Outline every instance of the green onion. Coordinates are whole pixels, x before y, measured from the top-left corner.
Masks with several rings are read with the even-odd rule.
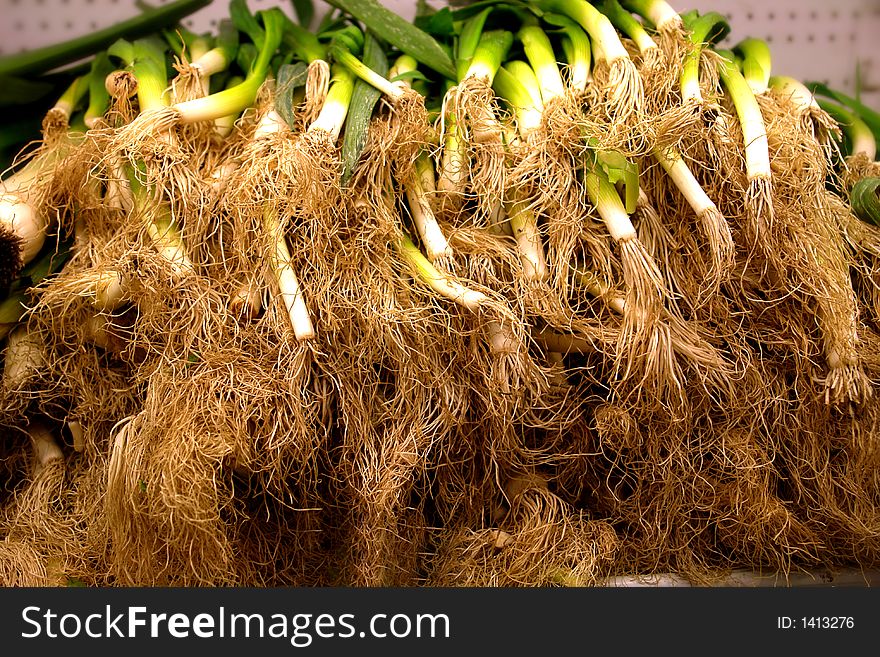
[[[734,263],[735,247],[730,227],[717,206],[706,193],[680,154],[672,147],[661,150],[655,149],[653,154],[690,206],[700,221],[708,237],[713,261],[711,274],[715,280],[719,281],[727,275]]]
[[[585,174],[585,185],[591,201],[596,208],[610,235],[617,242],[624,242],[637,239],[637,232],[623,203],[617,191],[601,168],[597,168]]]
[[[390,81],[363,63],[349,50],[340,43],[333,43],[328,49],[328,54],[331,59],[336,61],[348,68],[360,79],[374,87],[387,97],[393,100],[399,99],[403,94],[403,88]]]
[[[109,107],[110,97],[105,85],[106,77],[116,69],[105,50],[96,55],[92,62],[89,81],[89,103],[84,116],[85,124],[90,128],[95,127],[99,120],[103,118]]]
[[[267,205],[263,213],[264,228],[272,241],[273,248],[270,260],[273,277],[283,301],[296,339],[301,342],[315,338],[315,331],[300,285],[293,268],[291,255],[276,211]]]
[[[728,94],[735,107],[743,133],[747,174],[750,183],[760,180],[771,181],[771,171],[768,141],[764,119],[752,89],[728,53],[720,51],[721,59],[719,66],[719,72],[723,83],[727,89]]]
[[[629,117],[633,112],[640,113],[644,103],[644,90],[642,81],[611,21],[597,9],[585,0],[536,0],[537,7],[544,11],[561,13],[576,21],[590,36],[597,60],[603,59],[609,67],[608,94],[615,118],[623,120]]]
[[[820,107],[828,113],[838,124],[850,141],[849,152],[850,156],[862,155],[872,162],[877,158],[877,143],[873,132],[868,124],[855,113],[836,103],[830,102],[822,98],[816,99]]]
[[[124,40],[118,40],[108,48],[108,54],[122,60],[137,79],[137,94],[139,106],[142,113],[166,107],[169,103],[166,91],[168,81],[163,47],[157,38],[144,38],[131,42]]]
[[[211,0],[178,0],[144,12],[139,16],[132,18],[72,40],[23,53],[0,58],[0,76],[11,75],[26,76],[44,72],[59,66],[70,63],[103,50],[118,39],[123,38],[131,40],[154,33],[162,27],[175,24],[181,19],[210,4]]]
[[[271,60],[281,43],[284,25],[286,18],[280,9],[274,8],[258,12],[265,29],[265,37],[255,60],[243,82],[235,86],[205,97],[179,103],[173,106],[179,122],[184,124],[202,121],[212,121],[231,114],[240,112],[249,107],[255,102],[258,93],[268,74]]]
[[[504,206],[515,239],[523,270],[523,277],[528,282],[546,282],[550,277],[537,219],[534,211],[526,200],[521,198],[514,190],[505,201]]]
[[[537,25],[528,25],[521,28],[516,36],[522,44],[525,55],[540,83],[540,92],[545,104],[552,99],[562,97],[565,93],[565,88],[553,48],[549,38],[542,28]]]
[[[685,23],[690,31],[690,40],[693,47],[687,52],[680,80],[681,96],[684,103],[692,102],[700,105],[704,102],[699,80],[699,70],[702,51],[705,45],[720,39],[729,31],[729,26],[723,16],[714,11],[702,15],[692,14]]]
[[[54,105],[49,111],[63,115],[66,124],[69,122],[71,116],[83,98],[85,98],[89,90],[89,84],[90,76],[87,74],[75,78],[58,99]]]
[[[620,0],[623,7],[641,16],[655,26],[658,31],[678,30],[682,28],[682,19],[678,12],[664,0]]]
[[[443,297],[473,312],[478,312],[481,307],[489,301],[488,297],[483,293],[469,288],[462,284],[458,278],[440,271],[424,256],[418,248],[406,234],[400,232],[392,242],[393,247],[409,266],[418,279]]]
[[[318,116],[307,128],[308,132],[319,131],[327,133],[334,142],[338,138],[346,119],[351,103],[355,80],[354,74],[346,67],[338,63],[331,66],[331,80],[326,99]]]
[[[341,184],[346,185],[351,177],[365,145],[374,108],[382,93],[374,86],[360,79],[355,82],[341,147],[341,154],[343,165]],[[362,57],[363,63],[381,76],[386,73],[387,59],[380,43],[370,30],[365,35]]]
[[[233,130],[236,122],[241,115],[239,111],[220,118],[214,119],[214,131],[221,137],[227,137]],[[232,76],[227,81],[226,88],[233,88],[242,83],[245,79],[241,76]]]
[[[529,95],[531,103],[536,109],[541,110],[543,107],[543,99],[541,95],[540,83],[534,70],[526,61],[516,59],[506,61],[502,67],[508,73],[514,76],[519,84],[526,90]],[[495,82],[497,84],[497,73]]]
[[[168,203],[155,200],[149,188],[139,180],[139,168],[126,165],[125,170],[133,201],[133,212],[140,215],[146,224],[149,239],[159,254],[167,261],[175,275],[182,276],[194,272],[194,266],[186,254],[180,230],[173,217]]]
[[[578,94],[585,92],[592,78],[592,48],[589,37],[580,25],[566,16],[546,13],[543,17],[546,22],[559,28],[563,35],[561,42],[566,61],[568,77],[568,88]]]
[[[498,96],[504,99],[514,111],[519,132],[524,137],[532,133],[540,127],[542,119],[541,106],[535,103],[533,95],[523,83],[523,76],[517,76],[507,68],[510,63],[499,68],[494,77],[493,88]],[[532,77],[536,77],[533,72]]]
[[[610,20],[595,7],[585,0],[537,0],[536,4],[542,11],[559,13],[567,16],[576,21],[589,35],[594,42],[599,44],[607,61],[611,63],[619,59],[629,59],[628,54]]]
[[[405,182],[405,194],[412,219],[428,258],[434,266],[451,272],[453,252],[435,216],[430,204],[429,195],[435,192],[435,181],[433,164],[427,151],[421,151],[415,162],[415,175],[407,178]]]
[[[475,78],[483,80],[491,86],[496,72],[502,64],[513,42],[513,32],[498,29],[485,31],[481,33],[477,46],[462,79]]]
[[[754,94],[758,95],[768,92],[771,73],[772,61],[770,49],[766,42],[757,38],[751,37],[742,40],[733,48],[734,52],[740,56],[742,62],[741,66],[743,74]]]
[[[197,70],[203,78],[225,71],[235,61],[239,45],[239,32],[230,20],[226,19],[220,21],[216,38],[213,47],[198,56],[192,57],[191,66]]]
[[[423,65],[450,79],[456,79],[456,68],[448,53],[429,35],[399,15],[385,7],[375,0],[329,0],[329,4],[342,10],[353,16],[385,41],[413,57]]]
[[[604,0],[600,5],[601,12],[606,15],[614,26],[629,37],[636,45],[644,60],[656,60],[659,56],[660,49],[658,45],[645,29],[642,24],[623,8],[618,0]]]

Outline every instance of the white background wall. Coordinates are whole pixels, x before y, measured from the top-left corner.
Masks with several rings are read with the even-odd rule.
[[[748,35],[769,39],[774,57],[774,72],[793,76],[799,79],[825,81],[844,91],[855,93],[858,83],[864,101],[876,109],[880,104],[880,0],[669,0],[679,12],[694,8],[704,11],[711,9],[727,15],[732,27],[730,44]],[[0,54],[11,53],[47,44],[103,27],[138,13],[133,0],[0,0]],[[186,23],[195,30],[209,30],[216,21],[228,13],[228,0],[215,0],[212,4],[191,17]],[[414,14],[415,0],[380,0],[409,19]],[[247,0],[253,9],[277,5],[292,13],[290,0]],[[151,4],[163,4],[168,0],[149,0]],[[428,0],[441,7],[445,0]],[[319,9],[328,7],[319,3]]]

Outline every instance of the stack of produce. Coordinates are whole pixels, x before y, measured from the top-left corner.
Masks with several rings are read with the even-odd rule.
[[[599,586],[611,577],[668,573],[705,583],[733,570],[783,572],[876,567],[880,561],[880,499],[877,379],[880,372],[880,230],[877,226],[876,114],[845,95],[773,73],[767,44],[752,38],[722,49],[729,27],[718,13],[678,12],[661,0],[486,0],[458,8],[422,6],[412,23],[371,0],[331,0],[335,9],[317,21],[308,2],[256,11],[236,0],[214,33],[192,34],[178,22],[206,2],[179,0],[142,15],[154,23],[90,45],[90,55],[46,114],[40,137],[4,176],[0,216],[3,380],[0,386],[0,572],[6,584],[327,586]],[[34,77],[61,61],[29,66],[4,73]],[[85,53],[68,43],[71,62]]]

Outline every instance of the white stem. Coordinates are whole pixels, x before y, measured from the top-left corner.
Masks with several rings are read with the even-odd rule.
[[[292,265],[292,258],[280,225],[272,212],[267,209],[265,217],[266,228],[274,243],[273,253],[271,263],[276,282],[297,340],[301,342],[315,337],[315,330],[298,281]]]
[[[524,201],[510,201],[506,210],[509,221],[515,237],[524,275],[528,281],[545,281],[550,277],[539,230],[532,211]]]
[[[20,324],[9,333],[4,356],[3,383],[6,390],[18,390],[24,387],[30,378],[45,368],[44,346],[37,334],[29,330],[26,325]]]
[[[348,111],[348,107],[340,103],[335,103],[329,99],[324,105],[316,120],[310,124],[307,130],[310,132],[318,130],[325,132],[335,141],[339,136]]]
[[[91,283],[92,305],[97,309],[104,312],[111,312],[122,306],[127,300],[128,281],[118,271],[110,270],[99,272]]]
[[[194,60],[191,65],[201,76],[206,77],[221,72],[226,69],[228,63],[225,56],[218,49],[212,49]]]
[[[686,105],[690,103],[701,105],[703,102],[703,97],[698,76],[690,76],[685,80],[684,80],[681,86],[682,103]]]
[[[274,135],[289,130],[288,126],[281,116],[275,110],[271,110],[264,114],[256,128],[253,137],[254,140],[262,139],[270,135]]]
[[[26,263],[30,262],[39,252],[44,244],[48,227],[46,222],[41,219],[33,206],[15,193],[1,193],[0,198],[0,226],[4,226],[21,240],[21,259]]]
[[[648,18],[660,31],[671,27],[680,27],[683,23],[680,15],[672,6],[665,2],[653,2],[648,9]]]
[[[587,190],[593,203],[611,236],[615,241],[619,242],[637,238],[637,233],[627,212],[615,188],[609,182],[599,175],[591,172],[586,175]]]
[[[419,176],[407,184],[405,188],[405,193],[414,224],[418,232],[428,257],[432,262],[442,256],[453,256],[452,250],[436,219]]]
[[[81,423],[77,420],[68,420],[67,426],[72,438],[73,448],[76,452],[82,452],[85,447],[85,443],[84,432]]]
[[[654,156],[668,174],[694,211],[699,216],[708,209],[717,209],[714,202],[710,199],[694,176],[692,172],[680,155],[671,148],[664,151],[654,150]]]
[[[505,328],[501,321],[493,320],[487,321],[487,328],[489,335],[490,350],[495,354],[504,353],[516,353],[517,349],[517,340],[508,329]]]
[[[150,222],[148,226],[148,234],[154,246],[159,253],[171,266],[175,274],[180,276],[193,273],[194,269],[193,265],[186,253],[184,247],[176,230],[170,226],[164,227],[154,222]]]
[[[601,47],[596,49],[594,45],[594,50],[598,50],[609,65],[620,59],[629,59],[629,55],[613,25],[607,17],[602,16],[598,22],[600,30],[600,37],[597,41],[601,43]]]

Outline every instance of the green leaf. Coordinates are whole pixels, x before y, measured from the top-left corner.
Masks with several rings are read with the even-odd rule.
[[[449,55],[433,37],[394,12],[388,9],[375,0],[329,0],[329,4],[347,12],[388,43],[414,58],[422,64],[450,79],[456,79],[456,69]]]
[[[247,35],[258,49],[261,48],[266,33],[254,14],[248,8],[246,0],[230,0],[229,11],[230,18],[237,29]]]
[[[305,85],[308,77],[308,65],[302,61],[297,63],[282,65],[278,71],[274,103],[276,111],[292,129],[295,123],[294,108],[294,101],[296,89]]]
[[[343,169],[341,176],[341,184],[346,185],[351,177],[365,144],[374,108],[381,96],[381,91],[359,78],[355,83],[349,109],[344,128],[341,150]],[[365,35],[362,59],[363,63],[381,75],[388,75],[388,62],[380,42],[369,29]]]
[[[424,74],[417,70],[414,70],[399,74],[390,79],[389,81],[394,82],[401,81],[412,82],[416,80],[427,81],[429,80]]]
[[[856,182],[850,192],[850,200],[854,213],[862,220],[876,226],[880,226],[880,177],[868,177]]]
[[[0,75],[28,76],[48,71],[92,55],[106,48],[119,38],[134,39],[156,33],[164,27],[178,23],[181,19],[210,4],[210,0],[177,0],[157,7],[134,17],[76,38],[18,54],[0,57]]]
[[[596,156],[596,162],[606,174],[611,184],[623,183],[625,187],[625,195],[624,202],[627,213],[635,212],[639,194],[639,169],[638,164],[629,160],[618,151],[599,151]]]
[[[290,0],[300,25],[307,28],[311,26],[315,13],[313,0]]]
[[[825,84],[817,82],[805,82],[805,84],[813,94],[826,97],[834,100],[848,108],[862,120],[871,130],[874,134],[876,139],[880,142],[880,113],[865,105],[857,99],[832,88]]]
[[[0,89],[2,89],[2,94],[0,94],[0,107],[4,107],[14,105],[21,105],[33,102],[45,97],[55,89],[55,85],[37,80],[32,80],[11,76],[0,76]]]

